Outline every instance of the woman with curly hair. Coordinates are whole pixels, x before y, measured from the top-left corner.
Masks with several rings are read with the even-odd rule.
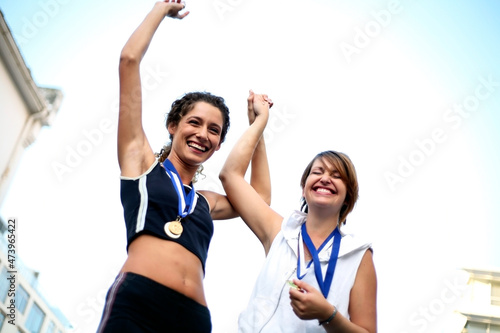
[[[202,164],[220,148],[229,127],[229,112],[223,98],[204,92],[188,93],[173,103],[166,121],[166,126],[171,142],[158,154],[154,153],[142,127],[142,108],[140,64],[156,30],[165,17],[183,19],[189,12],[182,12],[185,5],[178,0],[157,2],[141,24],[133,33],[122,50],[119,64],[120,100],[118,131],[118,159],[121,172],[121,196],[127,232],[127,258],[117,277],[108,292],[98,332],[211,332],[211,317],[205,297],[203,282],[209,244],[214,231],[213,220],[232,218],[238,216],[225,196],[211,191],[196,191],[193,186],[193,180]],[[252,179],[265,197],[268,190],[257,183],[267,183],[257,176]],[[259,170],[261,163],[255,162],[255,170]]]

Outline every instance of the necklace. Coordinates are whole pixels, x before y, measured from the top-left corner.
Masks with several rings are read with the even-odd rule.
[[[341,236],[338,226],[332,232],[325,240],[321,246],[317,250],[307,232],[306,225],[304,222],[301,228],[301,233],[303,240],[313,259],[306,268],[308,268],[313,261],[316,279],[324,297],[327,298],[333,278],[337,261],[342,236]],[[321,264],[319,258],[319,253],[333,236],[333,241],[332,250],[324,280],[321,268]],[[297,264],[297,278],[302,279],[305,275],[300,276],[300,257]]]
[[[164,229],[165,233],[170,237],[175,239],[180,237],[183,231],[183,227],[181,221],[185,217],[193,212],[195,208],[197,201],[197,195],[195,195],[195,190],[191,182],[191,191],[186,195],[180,176],[170,160],[166,159],[163,164],[167,173],[170,177],[177,195],[178,199],[178,214],[176,220],[170,221],[164,224]]]

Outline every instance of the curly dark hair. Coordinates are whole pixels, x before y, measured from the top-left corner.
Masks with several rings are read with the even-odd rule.
[[[191,92],[186,94],[172,103],[171,108],[166,117],[165,127],[167,128],[171,124],[177,125],[184,116],[192,110],[197,102],[205,102],[219,109],[221,112],[223,119],[223,125],[221,133],[221,143],[224,142],[226,135],[230,125],[229,109],[227,107],[223,98],[212,94],[208,92]],[[160,153],[156,154],[160,162],[163,162],[169,154],[171,150],[172,135],[170,135],[170,142],[161,149]]]

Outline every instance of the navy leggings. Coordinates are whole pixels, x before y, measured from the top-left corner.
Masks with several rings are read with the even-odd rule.
[[[103,314],[97,333],[135,333],[182,332],[198,332],[202,333],[212,332],[211,317],[208,308],[178,292],[148,278],[134,273],[127,272],[119,274],[107,293]]]

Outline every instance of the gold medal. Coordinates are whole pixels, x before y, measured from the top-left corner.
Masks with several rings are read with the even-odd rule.
[[[173,221],[169,223],[168,224],[168,228],[170,232],[176,235],[180,235],[183,231],[183,228],[181,223],[177,221]]]
[[[167,222],[164,227],[165,233],[170,237],[176,239],[174,238],[179,238],[183,231],[182,223],[180,222],[181,218],[179,217],[174,221]]]

